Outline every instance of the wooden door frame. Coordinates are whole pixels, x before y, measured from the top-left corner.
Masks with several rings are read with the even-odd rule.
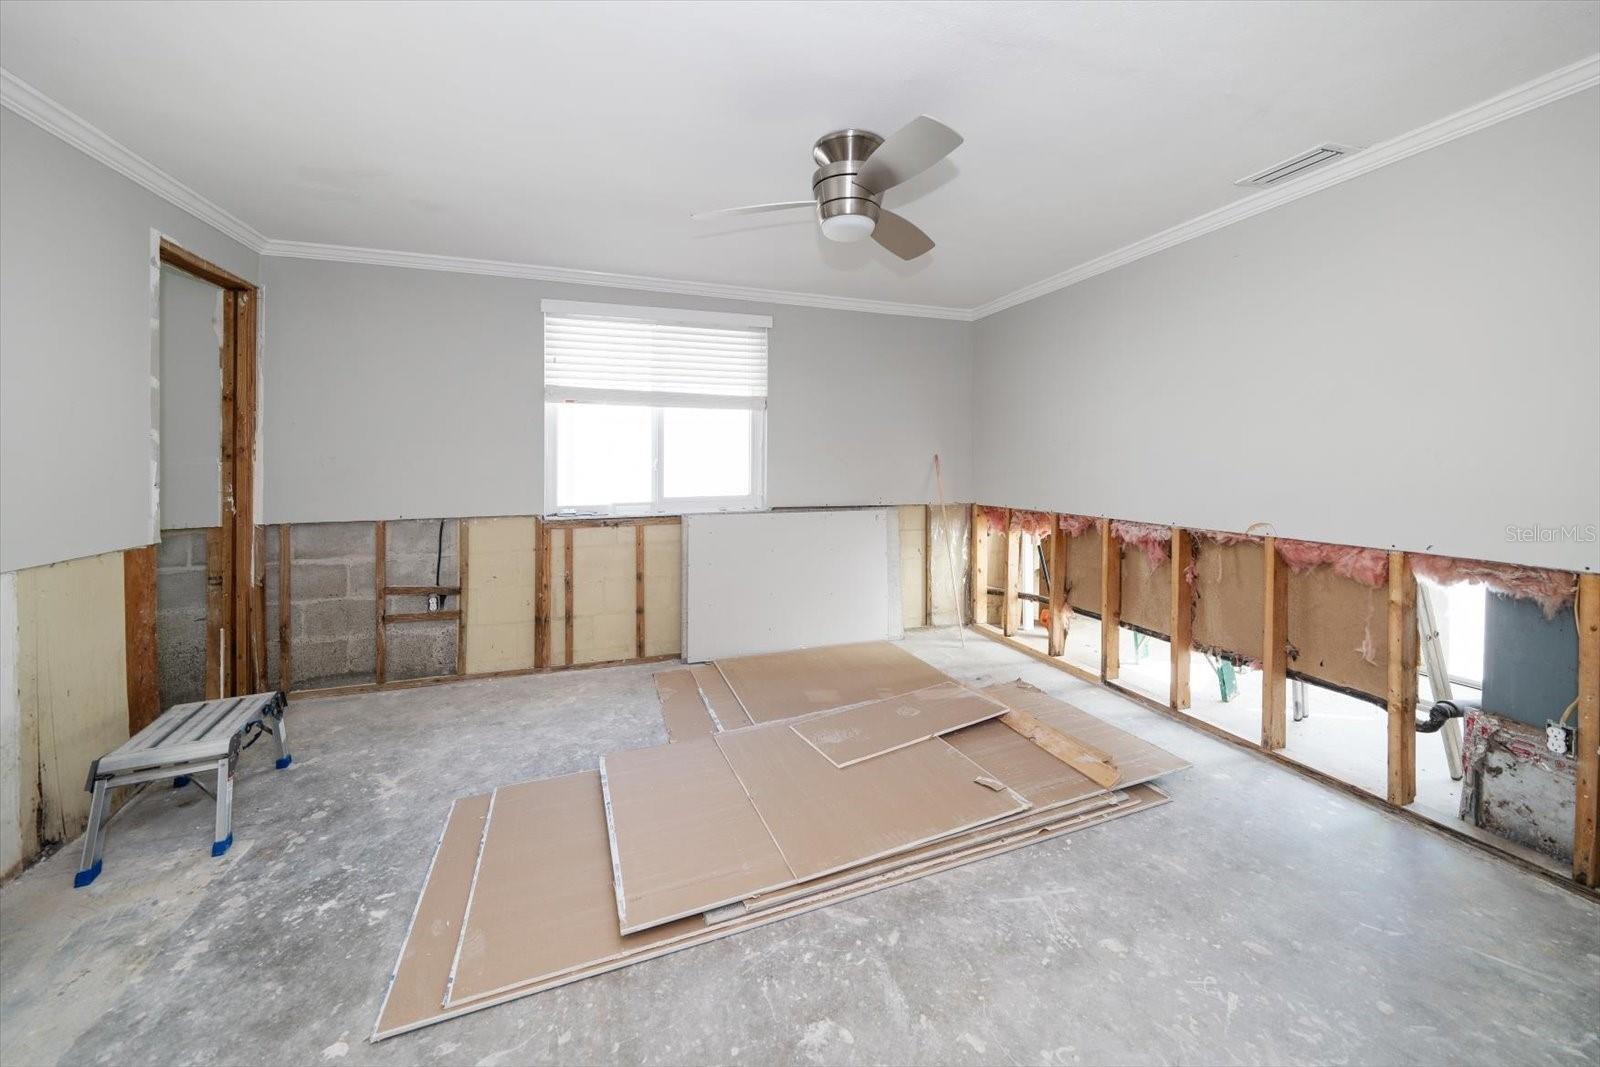
[[[162,237],[159,242],[159,262],[222,289],[221,397],[220,527],[207,538],[208,594],[206,697],[211,699],[258,691],[265,677],[263,616],[264,572],[254,509],[257,395],[257,336],[259,287]]]

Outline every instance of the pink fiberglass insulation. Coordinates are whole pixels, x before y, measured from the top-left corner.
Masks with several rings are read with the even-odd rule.
[[[980,517],[990,530],[1002,532],[1006,530],[1008,519],[1008,509],[1000,507],[986,506],[979,505],[978,510]]]
[[[1168,560],[1171,535],[1171,527],[1124,521],[1113,521],[1112,528],[1114,535],[1126,544],[1137,547],[1143,551],[1153,568]]]
[[[1388,554],[1381,550],[1279,538],[1276,542],[1278,553],[1294,572],[1303,573],[1319,565],[1329,565],[1335,572],[1372,588],[1383,588],[1388,582]]]
[[[1193,530],[1195,535],[1222,545],[1230,545],[1260,542],[1262,538],[1248,534],[1209,530]]]
[[[1059,516],[1061,529],[1071,536],[1080,536],[1096,526],[1098,522],[1096,518],[1089,516],[1063,514]]]
[[[1553,618],[1560,610],[1573,602],[1577,587],[1577,577],[1575,573],[1516,565],[1421,554],[1410,556],[1414,573],[1440,584],[1467,582],[1482,583],[1498,593],[1533,600],[1540,605],[1547,619]]]
[[[1014,510],[1012,514],[1012,520],[1018,529],[1022,532],[1041,539],[1052,533],[1055,523],[1055,517],[1052,513]]]

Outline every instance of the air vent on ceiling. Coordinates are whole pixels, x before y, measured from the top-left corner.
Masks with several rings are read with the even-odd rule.
[[[1322,144],[1238,181],[1234,184],[1241,186],[1268,187],[1277,185],[1335,161],[1356,151],[1352,146],[1334,144]]]

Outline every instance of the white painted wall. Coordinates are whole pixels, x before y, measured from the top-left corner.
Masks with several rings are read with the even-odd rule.
[[[0,304],[0,572],[150,543],[153,510],[150,432],[152,428],[151,229],[158,229],[197,254],[249,279],[259,274],[256,254],[7,109],[0,115],[0,274],[5,292]]]
[[[172,268],[163,266],[160,273],[159,316],[160,373],[160,513],[162,530],[220,526],[221,369],[220,364],[222,289]]]
[[[1286,536],[1576,569],[1600,569],[1600,545],[1592,540],[1510,541],[1506,526],[1600,524],[1600,112],[1600,90],[1588,90],[989,318],[978,323],[974,418],[975,483],[984,502],[1239,531],[1262,520]]]
[[[900,616],[897,517],[886,508],[864,509],[696,515],[683,520],[684,660],[691,662],[801,648],[903,637]]]
[[[542,300],[547,298],[769,314],[774,319],[769,346],[768,498],[771,507],[922,502],[935,498],[930,457],[940,450],[951,500],[969,491],[971,332],[969,324],[686,297],[472,275],[265,257],[267,335],[264,390],[265,520],[271,523],[539,513],[543,507]]]

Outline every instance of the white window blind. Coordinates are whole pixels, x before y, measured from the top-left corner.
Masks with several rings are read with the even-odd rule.
[[[767,388],[768,317],[545,301],[544,362],[546,400],[681,407],[765,408]]]

